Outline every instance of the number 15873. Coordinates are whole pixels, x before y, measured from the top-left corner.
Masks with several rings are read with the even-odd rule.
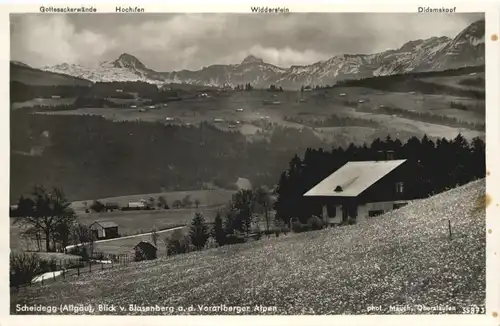
[[[485,312],[485,307],[481,306],[473,305],[464,308],[463,311],[464,314],[484,314]]]

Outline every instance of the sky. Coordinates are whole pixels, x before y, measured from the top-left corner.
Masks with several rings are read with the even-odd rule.
[[[292,65],[307,65],[341,54],[370,54],[398,48],[408,41],[438,36],[454,37],[471,23],[485,16],[480,13],[463,14],[411,13],[294,13],[283,15],[247,14],[167,14],[160,13],[138,14],[11,14],[11,60],[20,61],[34,67],[40,67],[64,63],[93,66],[103,61],[116,59],[122,52],[134,55],[149,68],[159,71],[197,70],[213,64],[238,64],[248,55],[254,55],[269,63],[286,68]]]

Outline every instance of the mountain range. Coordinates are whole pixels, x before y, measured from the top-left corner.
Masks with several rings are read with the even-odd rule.
[[[91,68],[67,63],[41,68],[52,73],[64,74],[94,82],[127,81],[143,81],[160,85],[166,83],[180,83],[217,86],[244,84],[249,83],[256,87],[267,87],[272,84],[295,89],[305,85],[330,85],[339,80],[396,74],[400,73],[443,70],[469,66],[484,65],[485,57],[485,20],[479,20],[470,25],[453,38],[439,37],[409,41],[399,48],[372,54],[351,54],[337,55],[327,60],[308,65],[283,68],[265,62],[261,59],[251,55],[238,64],[222,65],[212,65],[196,71],[185,70],[169,72],[158,72],[148,68],[138,59],[132,55],[125,53],[113,61],[102,62],[98,67]]]

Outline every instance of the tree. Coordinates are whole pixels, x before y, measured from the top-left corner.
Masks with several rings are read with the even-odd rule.
[[[159,208],[166,209],[168,209],[169,208],[166,200],[164,196],[159,196],[157,200],[157,204]]]
[[[200,204],[200,200],[199,199],[195,199],[194,202],[196,208],[197,210]]]
[[[59,244],[62,251],[64,251],[64,248],[69,245],[71,238],[72,229],[74,221],[67,220],[63,220],[55,226],[53,239],[54,245],[55,248],[57,242]]]
[[[212,236],[215,240],[219,246],[223,246],[226,242],[226,234],[224,228],[223,223],[220,212],[217,212],[214,222],[212,230]]]
[[[190,238],[184,234],[182,230],[175,230],[169,237],[165,238],[165,242],[168,255],[173,255],[178,254],[185,253],[189,252],[190,248]]]
[[[155,247],[157,247],[158,236],[157,232],[156,227],[153,227],[151,234],[151,239]]]
[[[106,207],[103,203],[98,200],[94,200],[93,204],[90,207],[93,211],[98,212],[102,212],[104,211]]]
[[[179,200],[175,200],[172,204],[173,207],[178,209],[179,208],[183,207],[183,203]]]
[[[257,203],[262,207],[264,213],[264,217],[266,222],[266,231],[269,231],[269,211],[272,206],[272,202],[268,187],[262,186],[257,188],[254,192],[254,198]]]
[[[251,227],[252,221],[252,214],[255,196],[252,190],[239,190],[233,197],[232,204],[237,213],[236,216],[236,230],[244,232],[249,233]]]
[[[156,199],[154,197],[150,196],[147,201],[147,204],[148,208],[153,209],[156,205]]]
[[[79,223],[74,225],[72,229],[72,236],[74,240],[78,246],[76,247],[88,248],[88,253],[87,251],[88,256],[92,256],[93,254],[95,237],[90,227],[84,224]],[[76,250],[77,252],[82,250]]]
[[[191,198],[189,194],[187,194],[182,200],[182,205],[185,207],[189,207],[194,203],[191,200]]]
[[[200,213],[196,213],[192,220],[189,235],[191,242],[197,250],[202,249],[210,236],[208,227],[205,222],[204,216]]]
[[[38,233],[43,235],[45,239],[45,248],[47,252],[55,249],[51,247],[51,242],[56,234],[56,230],[61,227],[61,224],[72,225],[76,219],[75,211],[70,207],[71,203],[66,198],[62,190],[56,188],[50,193],[45,190],[42,186],[35,186],[32,195],[32,207],[23,206],[23,213],[16,218],[15,222],[28,226],[32,233]]]

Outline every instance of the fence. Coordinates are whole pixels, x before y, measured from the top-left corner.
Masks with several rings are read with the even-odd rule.
[[[42,260],[37,274],[28,281],[24,282],[13,282],[12,277],[16,275],[11,275],[11,290],[18,290],[24,287],[32,286],[36,284],[46,284],[49,282],[53,282],[70,277],[78,276],[89,273],[102,271],[109,269],[119,268],[128,265],[134,261],[134,257],[129,255],[100,255],[99,258],[82,259],[60,259]]]

